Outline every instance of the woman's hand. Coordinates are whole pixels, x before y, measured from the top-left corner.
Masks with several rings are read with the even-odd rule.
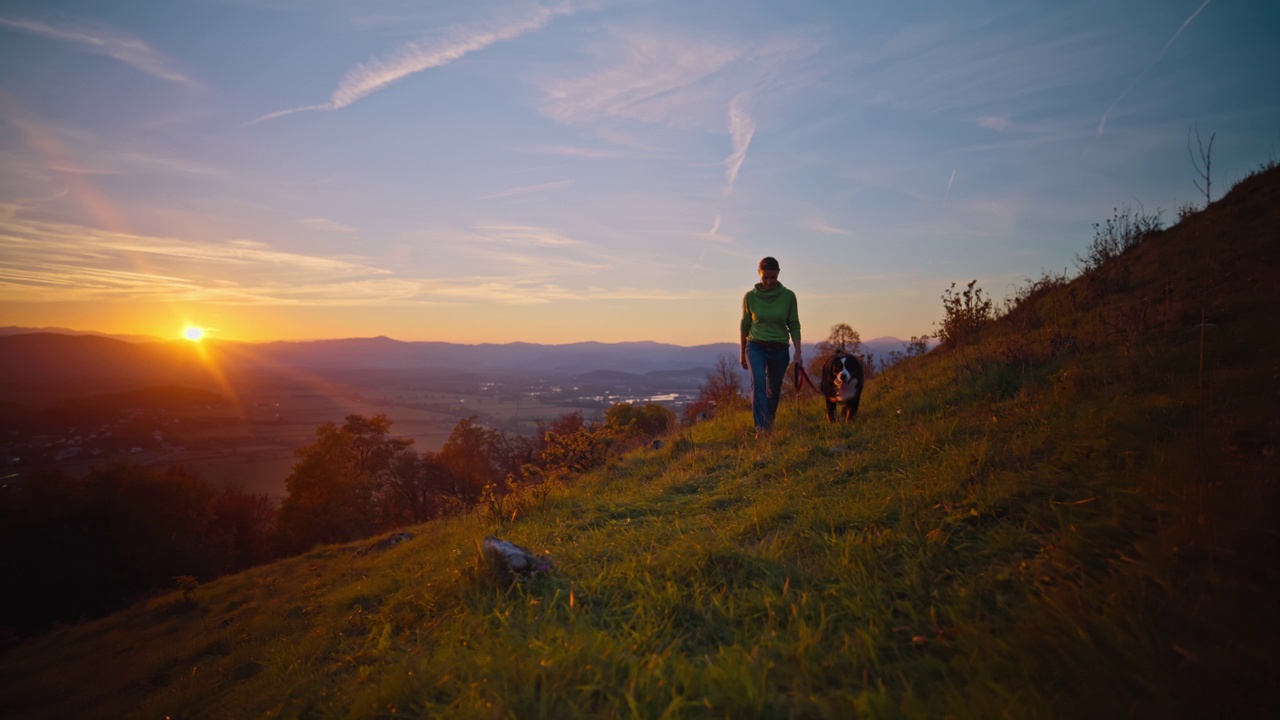
[[[743,349],[740,354],[740,362],[741,366],[744,370],[749,369],[747,354],[745,349]]]

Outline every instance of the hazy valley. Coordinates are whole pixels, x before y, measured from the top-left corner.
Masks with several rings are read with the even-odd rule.
[[[474,417],[483,425],[514,434],[534,435],[539,424],[576,411],[595,421],[615,402],[655,402],[678,413],[693,398],[720,356],[737,354],[733,343],[685,347],[657,343],[469,346],[444,343],[405,343],[383,338],[255,345],[215,342],[164,341],[6,328],[0,332],[0,415],[2,482],[17,481],[45,467],[80,475],[93,466],[123,459],[160,468],[182,466],[213,484],[236,483],[248,491],[284,496],[283,482],[295,461],[294,450],[312,440],[317,426],[355,414],[385,414],[393,423],[396,436],[412,439],[418,451],[438,451],[459,419]],[[864,345],[882,358],[903,347],[896,338],[880,338]]]

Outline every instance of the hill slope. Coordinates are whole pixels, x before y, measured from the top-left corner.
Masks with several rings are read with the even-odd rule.
[[[827,426],[812,395],[785,399],[776,435],[765,443],[750,440],[745,413],[696,426],[658,451],[640,451],[544,496],[531,492],[487,513],[412,527],[413,540],[362,554],[359,545],[326,548],[198,587],[187,604],[177,595],[25,643],[0,660],[0,714],[27,717],[837,717],[1273,716],[1280,706],[1279,544],[1274,525],[1280,342],[1273,331],[1280,263],[1280,172],[1273,170],[1242,182],[1218,203],[1173,229],[1154,235],[1097,274],[1029,287],[1022,302],[969,345],[909,360],[871,381],[862,414],[853,426]],[[490,532],[551,555],[554,573],[508,586],[476,564],[477,541]]]
[[[15,335],[0,335],[0,390],[10,400],[61,398],[98,393],[138,389],[159,384],[187,384],[206,387],[216,385],[215,378],[203,360],[196,345],[186,341],[134,343],[98,335],[73,335],[54,333],[34,333]]]

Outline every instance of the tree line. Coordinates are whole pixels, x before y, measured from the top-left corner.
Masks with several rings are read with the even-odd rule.
[[[176,576],[209,578],[247,568],[275,557],[275,507],[269,498],[228,488],[218,491],[180,467],[162,471],[126,462],[95,468],[83,477],[71,477],[60,471],[45,471],[5,488],[0,497],[0,574],[9,590],[0,594],[0,641],[43,630],[56,621],[71,621],[107,613],[155,589],[174,586]]]
[[[47,630],[54,622],[86,619],[110,612],[160,590],[171,590],[191,578],[204,581],[326,544],[348,542],[446,515],[498,509],[511,494],[564,481],[606,462],[610,456],[648,442],[676,426],[675,414],[658,404],[610,406],[601,422],[588,422],[579,411],[539,424],[536,437],[515,435],[482,425],[474,416],[458,422],[440,452],[416,452],[410,440],[392,435],[392,422],[383,415],[348,415],[340,425],[332,422],[317,426],[313,442],[295,451],[297,460],[285,483],[287,495],[281,502],[232,487],[214,488],[181,467],[164,470],[122,462],[94,468],[82,478],[49,469],[0,490],[0,573],[11,591],[0,594],[0,645],[11,638]]]

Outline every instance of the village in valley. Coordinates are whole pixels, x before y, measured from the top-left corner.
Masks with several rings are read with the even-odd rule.
[[[516,435],[535,435],[541,425],[579,411],[587,421],[598,420],[613,403],[658,403],[678,415],[696,396],[706,369],[645,374],[602,371],[575,374],[505,375],[398,370],[338,372],[302,381],[296,378],[259,378],[234,392],[183,388],[160,388],[56,401],[35,409],[7,407],[0,434],[0,485],[14,482],[48,469],[81,476],[94,467],[122,461],[160,468],[182,466],[210,484],[235,484],[245,491],[284,496],[284,481],[296,460],[294,451],[314,440],[316,427],[330,421],[340,425],[347,414],[387,415],[394,436],[412,439],[418,451],[439,451],[459,420],[473,417],[482,425]]]

